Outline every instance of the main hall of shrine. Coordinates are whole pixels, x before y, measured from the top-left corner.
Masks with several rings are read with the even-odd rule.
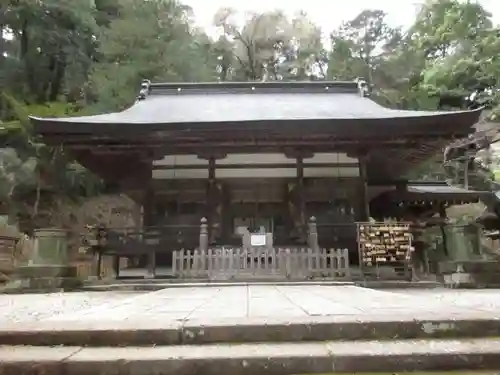
[[[292,246],[307,243],[307,222],[312,215],[316,218],[319,246],[324,247],[345,247],[357,252],[356,235],[350,225],[357,222],[436,214],[449,205],[478,201],[478,196],[466,190],[450,187],[443,183],[413,183],[407,177],[411,171],[438,155],[453,140],[466,137],[473,132],[481,110],[444,112],[389,109],[375,103],[363,82],[292,82],[154,83],[144,81],[138,98],[131,107],[121,112],[81,117],[59,118],[32,118],[37,133],[50,145],[62,145],[84,166],[102,178],[105,182],[130,196],[143,207],[142,226],[173,228],[158,251],[167,253],[181,246],[188,249],[198,247],[198,236],[178,228],[199,227],[201,218],[207,218],[210,245],[227,246],[241,242],[238,227],[272,234],[275,246]]]

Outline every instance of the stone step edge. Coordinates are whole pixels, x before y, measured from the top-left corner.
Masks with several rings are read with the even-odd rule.
[[[500,337],[500,319],[460,319],[456,318],[419,320],[410,318],[395,320],[370,321],[366,316],[362,318],[353,316],[336,321],[337,317],[323,317],[328,319],[279,321],[247,320],[231,320],[207,323],[192,321],[165,321],[161,319],[150,321],[55,321],[37,322],[30,325],[25,323],[0,327],[0,345],[23,345],[42,346],[46,345],[85,346],[110,346],[115,347],[131,345],[194,345],[224,343],[282,342],[356,340],[382,340],[407,339]]]
[[[328,285],[335,286],[377,283],[385,284],[383,283],[406,285],[443,285],[442,282],[435,280],[420,280],[416,281],[396,279],[360,278],[353,277],[348,279],[344,278],[338,279],[329,278],[325,279],[316,278],[312,279],[291,279],[293,280],[269,278],[271,279],[262,278],[258,279],[254,278],[244,279],[221,279],[171,278],[155,278],[151,279],[142,277],[132,278],[119,277],[99,280],[92,278],[84,282],[84,287],[93,287],[113,285],[141,284],[166,285],[174,287],[209,286],[221,286],[226,285],[237,286],[260,285]]]
[[[444,284],[437,282],[416,282],[384,281],[356,281],[334,282],[313,281],[265,282],[205,282],[188,282],[182,283],[154,282],[135,280],[135,282],[104,284],[88,284],[77,289],[80,291],[91,292],[116,291],[155,291],[168,288],[216,287],[253,286],[265,285],[284,286],[310,286],[314,285],[325,286],[356,286],[377,289],[428,289],[445,288]]]
[[[134,286],[141,285],[164,286],[164,288],[214,287],[227,286],[248,286],[271,285],[286,286],[315,285],[336,286],[355,285],[356,283],[351,280],[303,280],[299,281],[285,280],[250,280],[246,281],[224,280],[212,280],[202,279],[198,280],[194,279],[190,280],[182,279],[142,279],[117,279],[109,280],[109,284],[106,280],[94,281],[86,281],[81,289],[95,289],[112,286],[116,287],[132,285]]]
[[[337,372],[383,372],[477,370],[500,370],[500,339],[478,339],[474,340],[402,340],[387,342],[374,341],[301,343],[221,345],[150,347],[98,348],[72,347],[13,347],[6,346],[0,347],[0,373],[45,373],[63,373],[72,375],[109,374],[147,375],[157,373],[184,375],[202,374],[207,375],[231,374],[235,375],[258,374],[265,375],[314,374]]]

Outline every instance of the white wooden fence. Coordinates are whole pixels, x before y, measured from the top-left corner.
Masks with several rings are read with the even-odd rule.
[[[173,252],[173,275],[178,277],[185,278],[235,279],[233,278],[272,277],[294,279],[327,278],[350,278],[348,249],[322,249],[314,250],[310,248],[283,248],[263,249],[255,248],[247,250],[240,248],[223,248],[221,249],[210,249],[206,251],[196,250],[179,250]]]

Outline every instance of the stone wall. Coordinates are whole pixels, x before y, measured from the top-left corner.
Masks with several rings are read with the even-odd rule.
[[[86,226],[102,223],[109,227],[140,227],[141,207],[125,195],[105,195],[91,198],[79,203],[69,202],[61,203],[53,213],[50,226],[68,229],[69,237],[68,245],[70,262],[77,266],[79,274],[84,278],[89,274],[92,260],[91,255],[84,252],[85,248],[82,247],[81,236],[86,230]],[[13,266],[27,264],[32,256],[33,242],[31,238],[24,234],[17,231],[15,227],[9,227],[8,230],[10,234],[19,236],[20,240],[13,252]],[[112,269],[111,264],[112,260],[105,257],[103,261],[103,276],[111,275]],[[0,280],[8,279],[8,275],[0,275]]]
[[[85,232],[87,225],[103,224],[109,227],[121,228],[125,227],[132,228],[140,228],[141,224],[141,208],[135,202],[125,195],[106,195],[89,199],[80,204],[73,212],[70,222],[70,239],[69,243],[71,263],[77,267],[77,272],[80,277],[85,278],[90,275],[91,270],[92,256],[84,251],[81,242],[81,234]],[[105,277],[112,275],[112,257],[104,257],[102,265],[102,276]],[[122,259],[122,267],[126,266],[126,260]]]

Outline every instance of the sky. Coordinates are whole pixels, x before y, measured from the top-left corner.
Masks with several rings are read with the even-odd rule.
[[[197,23],[207,29],[212,29],[212,22],[213,16],[218,9],[224,7],[234,8],[243,14],[250,11],[255,11],[259,12],[279,9],[291,14],[299,10],[304,10],[314,22],[320,26],[326,34],[336,29],[344,21],[348,21],[365,9],[379,9],[384,11],[388,14],[387,19],[392,26],[410,26],[415,16],[418,6],[423,0],[292,0],[182,0],[183,3],[192,7],[195,13]],[[500,0],[478,0],[487,10],[491,12],[495,23],[500,23]]]

